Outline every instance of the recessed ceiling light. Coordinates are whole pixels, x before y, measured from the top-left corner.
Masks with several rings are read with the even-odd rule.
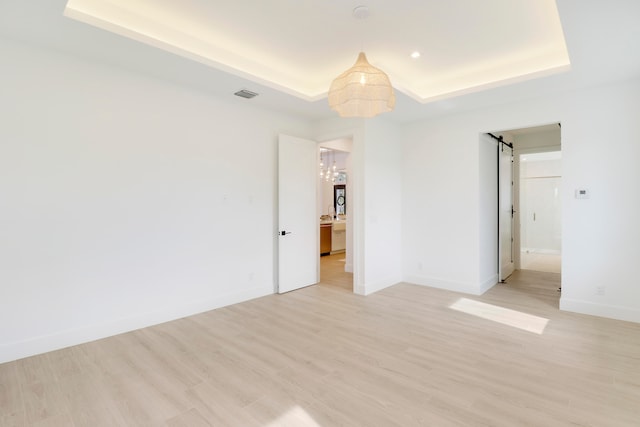
[[[416,51],[412,52],[410,56],[412,57],[410,58],[416,59],[420,57],[421,56],[420,52]]]

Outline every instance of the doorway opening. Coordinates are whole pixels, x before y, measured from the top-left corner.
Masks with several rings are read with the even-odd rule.
[[[319,159],[317,171],[318,181],[318,216],[320,235],[319,244],[319,284],[338,287],[353,292],[353,227],[352,214],[353,186],[350,178],[352,166],[351,157],[352,141],[349,137],[335,140],[318,143]]]
[[[354,246],[354,217],[359,214],[359,210],[354,208],[352,188],[357,188],[358,179],[349,179],[348,175],[354,173],[351,164],[353,136],[320,143],[315,141],[283,134],[278,134],[277,198],[276,251],[274,275],[274,291],[280,294],[321,283],[320,231],[321,221],[328,219],[333,232],[341,232],[345,247],[334,252],[342,254],[344,266],[342,272],[353,293],[360,269],[354,267],[354,261],[358,255],[360,244]],[[332,209],[323,208],[321,185],[320,174],[320,147],[335,152],[344,152],[346,157],[344,172],[338,166],[336,154],[329,155],[328,161],[331,172],[329,183],[333,186],[335,203],[331,203]],[[323,174],[328,173],[325,167]]]
[[[504,248],[506,242],[512,242],[513,281],[536,283],[535,287],[545,288],[559,297],[561,272],[561,206],[562,176],[561,123],[554,123],[549,125],[493,132],[497,136],[512,143],[513,152],[512,175],[508,178],[511,182],[509,186],[500,177],[505,171],[505,162],[499,162],[499,187],[498,195],[499,213],[498,241],[499,247]],[[511,202],[512,228],[503,227],[506,207]],[[504,250],[499,250],[498,257],[502,267],[504,256]],[[510,195],[507,190],[508,186],[513,190]],[[502,272],[499,267],[500,277]]]
[[[520,269],[557,273],[561,273],[561,178],[562,174],[561,161],[561,151],[550,151],[546,152],[519,154],[520,184],[519,198],[520,214]]]

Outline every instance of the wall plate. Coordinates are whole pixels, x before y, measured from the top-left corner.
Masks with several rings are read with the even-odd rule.
[[[581,188],[575,190],[575,198],[578,199],[589,199],[590,197],[590,193],[588,189]]]

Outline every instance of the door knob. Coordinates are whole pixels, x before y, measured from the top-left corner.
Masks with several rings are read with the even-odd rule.
[[[291,234],[291,232],[286,231],[282,231],[278,234],[282,236],[289,234]]]

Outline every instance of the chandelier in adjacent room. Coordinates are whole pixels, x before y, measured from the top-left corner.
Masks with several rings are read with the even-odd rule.
[[[326,167],[323,158],[323,153],[321,150],[320,155],[320,162],[319,166],[320,172],[320,176],[321,180],[328,182],[330,181],[335,183],[336,179],[340,172],[337,169],[335,158],[334,159],[331,168],[327,163]],[[328,162],[329,154],[330,150],[326,150],[326,156]]]

